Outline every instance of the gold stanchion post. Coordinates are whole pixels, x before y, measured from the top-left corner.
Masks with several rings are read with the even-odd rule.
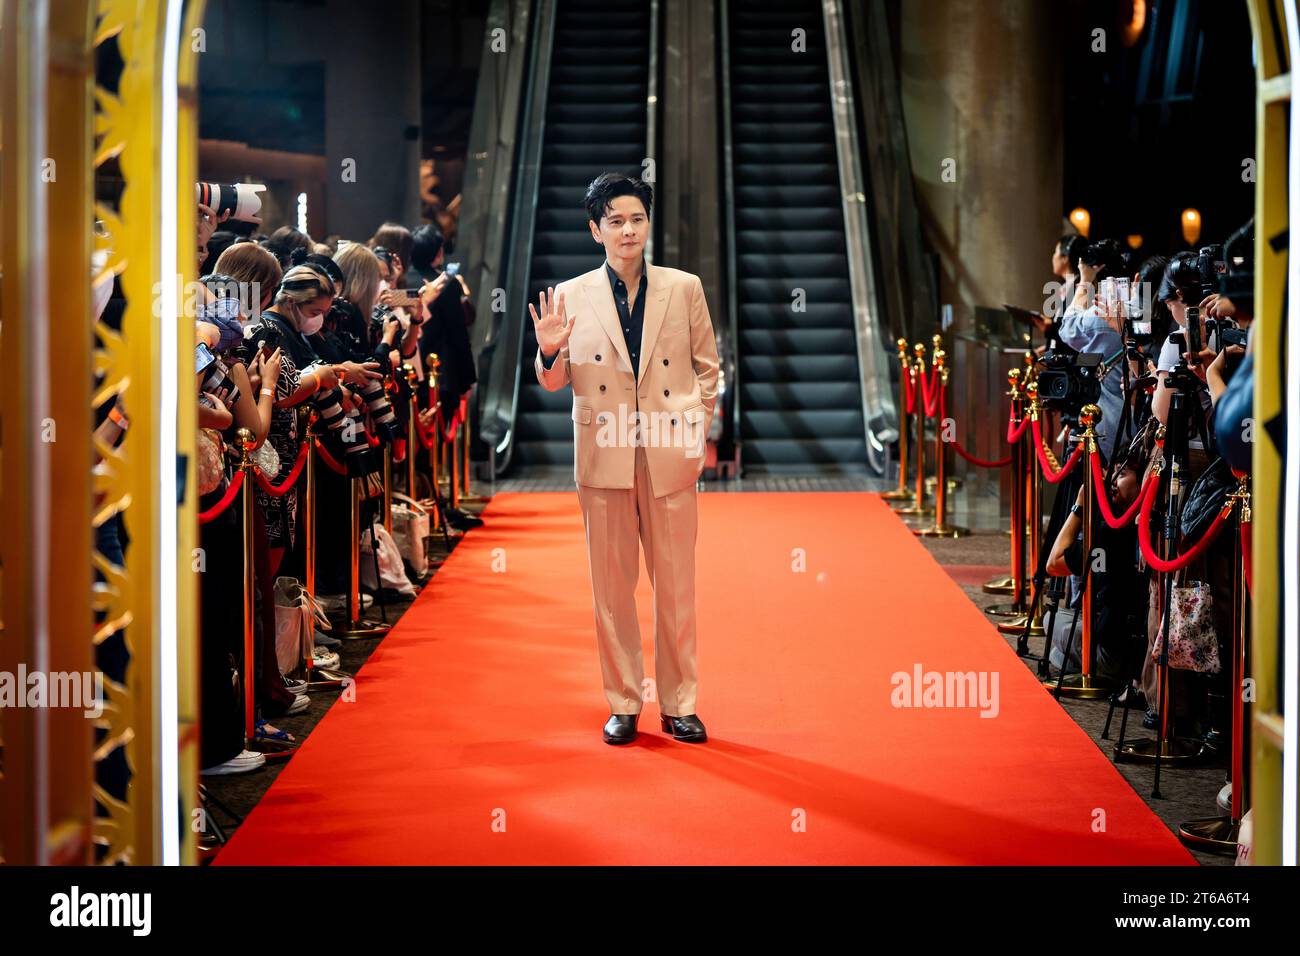
[[[899,464],[898,485],[895,489],[882,493],[881,497],[888,501],[898,500],[905,501],[912,498],[913,494],[907,485],[907,468],[909,445],[909,433],[911,424],[906,417],[908,386],[912,376],[908,345],[906,338],[899,338],[896,342],[897,351],[900,367],[898,406],[900,418],[898,464]]]
[[[302,425],[300,432],[308,443],[308,451],[305,466],[305,492],[302,512],[303,519],[305,554],[304,589],[309,598],[314,599],[316,592],[316,455],[312,429],[316,416],[308,407],[303,406]],[[316,668],[314,661],[314,636],[316,624],[312,620],[312,639],[304,647],[304,663],[305,679],[310,687],[337,687],[342,685],[346,675],[332,669]]]
[[[903,507],[895,509],[896,514],[920,517],[931,514],[931,510],[925,503],[925,444],[924,439],[926,414],[925,409],[924,392],[922,382],[926,372],[925,363],[925,343],[918,343],[913,347],[914,359],[912,370],[914,408],[916,463],[916,470],[913,493],[911,502]]]
[[[237,445],[240,451],[239,468],[243,475],[243,486],[241,490],[241,512],[244,541],[243,605],[243,636],[244,656],[242,672],[244,699],[245,749],[255,749],[255,692],[253,676],[255,672],[255,569],[253,552],[255,527],[254,522],[254,483],[252,454],[255,444],[252,431],[241,427],[237,432]]]
[[[934,521],[932,525],[926,528],[913,530],[918,536],[933,537],[957,538],[970,534],[969,529],[947,524],[946,520],[948,482],[946,476],[947,442],[944,437],[945,423],[941,420],[936,421],[934,452],[935,464],[935,494]],[[948,380],[949,370],[945,364],[946,354],[941,348],[934,351],[934,363],[937,370],[937,385],[940,390],[945,389]]]
[[[1096,507],[1092,470],[1092,459],[1098,452],[1095,427],[1101,418],[1100,408],[1094,404],[1087,404],[1080,411],[1080,423],[1085,430],[1080,440],[1084,443],[1084,454],[1077,466],[1083,469],[1082,496],[1083,500],[1082,523],[1082,559],[1084,566],[1082,577],[1084,584],[1080,610],[1081,624],[1080,672],[1066,675],[1058,682],[1056,693],[1062,696],[1077,699],[1097,699],[1107,695],[1115,688],[1094,675],[1093,597],[1095,588],[1093,567],[1092,533]],[[1068,666],[1068,648],[1061,667]]]
[[[1024,537],[1016,535],[1016,529],[1024,524],[1021,497],[1023,491],[1021,449],[1024,441],[1016,441],[1010,447],[1010,511],[1011,563],[1010,574],[992,579],[983,586],[983,592],[991,594],[1011,594],[1014,602],[1021,589],[1023,559],[1021,549]],[[1008,373],[1009,394],[1011,398],[1011,422],[1018,426],[1023,417],[1023,404],[1020,386],[1021,370],[1013,367]]]
[[[361,487],[364,478],[350,478],[350,518],[349,525],[350,547],[350,578],[347,599],[348,627],[338,635],[345,639],[363,639],[384,635],[391,629],[388,625],[363,619],[360,610],[360,511],[363,497]],[[378,547],[378,542],[372,542],[373,547]]]

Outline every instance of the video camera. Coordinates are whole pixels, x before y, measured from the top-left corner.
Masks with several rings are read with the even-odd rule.
[[[1097,402],[1102,394],[1099,369],[1103,356],[1099,353],[1076,353],[1072,355],[1052,353],[1043,358],[1043,366],[1037,375],[1038,395],[1044,405],[1059,410],[1068,418],[1076,418],[1084,405]]]

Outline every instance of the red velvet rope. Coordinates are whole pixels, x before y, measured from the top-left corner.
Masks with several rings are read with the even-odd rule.
[[[915,409],[915,388],[912,379],[912,370],[910,365],[905,364],[901,377],[904,387],[906,410],[907,415],[913,414]]]
[[[1106,487],[1105,478],[1099,455],[1092,455],[1092,472],[1098,505],[1103,518],[1110,528],[1118,530],[1130,524],[1138,514],[1148,490],[1148,486],[1156,482],[1159,478],[1155,472],[1149,473],[1135,500],[1123,514],[1116,518],[1111,505]]]
[[[1023,419],[1017,424],[1014,418],[1014,410],[1009,419],[1006,439],[1008,444],[1014,444],[1020,440],[1030,425],[1030,419],[1027,417]]]
[[[261,488],[272,497],[282,497],[295,484],[305,464],[308,447],[308,443],[304,441],[301,445],[293,467],[283,483],[278,486],[274,485],[270,481],[260,469],[254,468],[254,477]]]
[[[462,409],[458,409],[456,413],[451,420],[450,425],[446,424],[440,403],[435,413],[436,419],[435,429],[440,428],[442,432],[444,441],[451,443],[454,439],[458,427],[461,421],[461,417]]]
[[[318,439],[313,438],[313,442],[324,464],[336,473],[343,475],[347,473],[346,468],[332,457]]]
[[[1052,484],[1059,483],[1073,468],[1077,464],[1083,453],[1083,441],[1078,442],[1070,456],[1059,471],[1054,471],[1046,455],[1041,433],[1041,424],[1039,420],[1032,419],[1032,428],[1035,447],[1044,479]]]
[[[198,520],[200,524],[207,524],[219,516],[231,505],[243,484],[244,476],[244,470],[239,470],[235,474],[221,500],[208,509],[198,514]]]
[[[1149,482],[1144,496],[1140,499],[1142,503],[1138,521],[1138,539],[1142,553],[1150,567],[1158,571],[1169,573],[1179,570],[1187,566],[1204,552],[1222,530],[1232,509],[1231,501],[1225,503],[1202,538],[1184,554],[1169,561],[1159,557],[1151,541],[1150,532],[1150,518],[1159,487],[1158,482]]]
[[[1000,460],[990,461],[978,458],[968,453],[954,437],[950,444],[962,458],[979,467],[992,468],[998,468],[1008,466],[1011,460],[1010,456]],[[940,417],[939,426],[941,430],[947,420],[946,409],[946,383],[940,378],[938,396],[938,401]]]
[[[924,412],[926,417],[934,417],[939,410],[940,385],[939,380],[939,367],[935,366],[928,377],[922,372],[920,376],[921,388],[924,404]]]

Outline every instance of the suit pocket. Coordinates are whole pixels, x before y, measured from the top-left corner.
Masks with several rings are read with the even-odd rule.
[[[582,424],[590,424],[592,415],[592,407],[584,405],[575,405],[572,410],[572,421]]]

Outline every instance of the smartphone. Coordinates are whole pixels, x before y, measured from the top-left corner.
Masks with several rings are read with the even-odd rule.
[[[196,373],[201,373],[215,361],[216,357],[205,343],[198,343],[195,349]]]
[[[460,263],[458,262],[447,263],[445,271],[448,277],[454,277],[458,274],[460,267]]]

